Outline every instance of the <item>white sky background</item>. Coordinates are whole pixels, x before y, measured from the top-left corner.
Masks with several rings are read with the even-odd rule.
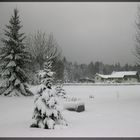
[[[64,55],[69,60],[74,62],[83,63],[88,63],[98,61],[103,61],[103,63],[114,64],[115,62],[119,62],[123,65],[126,63],[135,64],[135,58],[132,52],[135,46],[135,22],[137,11],[137,5],[140,3],[132,2],[51,2],[26,2],[28,3],[22,2],[11,2],[13,3],[8,2],[2,3],[1,1],[0,6],[0,33],[5,27],[3,25],[8,24],[10,18],[13,13],[13,9],[16,7],[19,9],[21,22],[23,26],[23,31],[27,34],[31,33],[32,34],[39,29],[40,30],[48,33],[52,32],[57,41],[61,47]]]

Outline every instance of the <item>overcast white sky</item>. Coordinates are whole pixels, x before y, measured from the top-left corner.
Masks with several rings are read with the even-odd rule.
[[[91,61],[103,61],[104,63],[113,64],[116,62],[120,62],[122,64],[128,63],[131,64],[135,64],[135,58],[132,53],[135,46],[135,22],[138,2],[51,2],[26,2],[28,3],[22,2],[11,2],[13,3],[8,2],[2,3],[1,1],[0,6],[0,30],[1,34],[5,24],[8,24],[9,19],[11,16],[15,7],[19,8],[20,16],[23,26],[23,30],[26,34],[33,33],[38,29],[48,33],[52,32],[57,41],[61,47],[64,55],[69,60],[74,62],[75,61],[79,63],[88,63]]]

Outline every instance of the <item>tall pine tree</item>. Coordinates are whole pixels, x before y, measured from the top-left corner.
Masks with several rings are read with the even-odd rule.
[[[1,72],[2,70],[1,76],[3,80],[3,83],[1,88],[3,89],[1,93],[2,94],[6,96],[15,96],[26,95],[24,96],[32,95],[32,94],[29,90],[26,83],[28,78],[26,75],[26,65],[29,61],[29,55],[25,50],[25,46],[23,42],[25,38],[25,37],[24,33],[19,33],[19,32],[22,27],[20,24],[21,22],[19,18],[18,11],[17,9],[14,9],[14,13],[10,19],[9,24],[10,25],[6,25],[5,34],[5,38],[2,39],[3,44],[4,44],[2,48],[1,49],[0,60],[1,66],[0,64]]]

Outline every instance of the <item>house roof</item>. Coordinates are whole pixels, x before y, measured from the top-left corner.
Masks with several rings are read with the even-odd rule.
[[[117,72],[113,71],[112,74],[108,75],[98,74],[97,72],[97,75],[105,79],[110,78],[122,78],[127,75],[128,76],[129,75],[133,76],[131,75],[136,75],[137,73],[137,71],[121,71]]]
[[[96,75],[102,78],[106,79],[110,77],[110,75],[105,75],[96,73]]]

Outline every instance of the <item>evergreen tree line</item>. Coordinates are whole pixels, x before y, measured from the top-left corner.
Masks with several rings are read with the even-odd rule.
[[[104,63],[99,61],[93,62],[92,61],[88,64],[79,64],[75,62],[73,63],[69,61],[64,57],[62,60],[58,60],[60,61],[58,65],[58,69],[62,69],[57,72],[58,77],[55,78],[59,78],[57,79],[62,80],[64,82],[80,82],[82,78],[83,79],[88,78],[93,80],[96,73],[105,74],[110,74],[114,71],[136,71],[140,72],[140,66],[136,64],[137,65],[132,65],[126,64],[122,66],[121,66],[119,62],[115,64],[104,64]],[[60,78],[62,79],[59,79]]]

